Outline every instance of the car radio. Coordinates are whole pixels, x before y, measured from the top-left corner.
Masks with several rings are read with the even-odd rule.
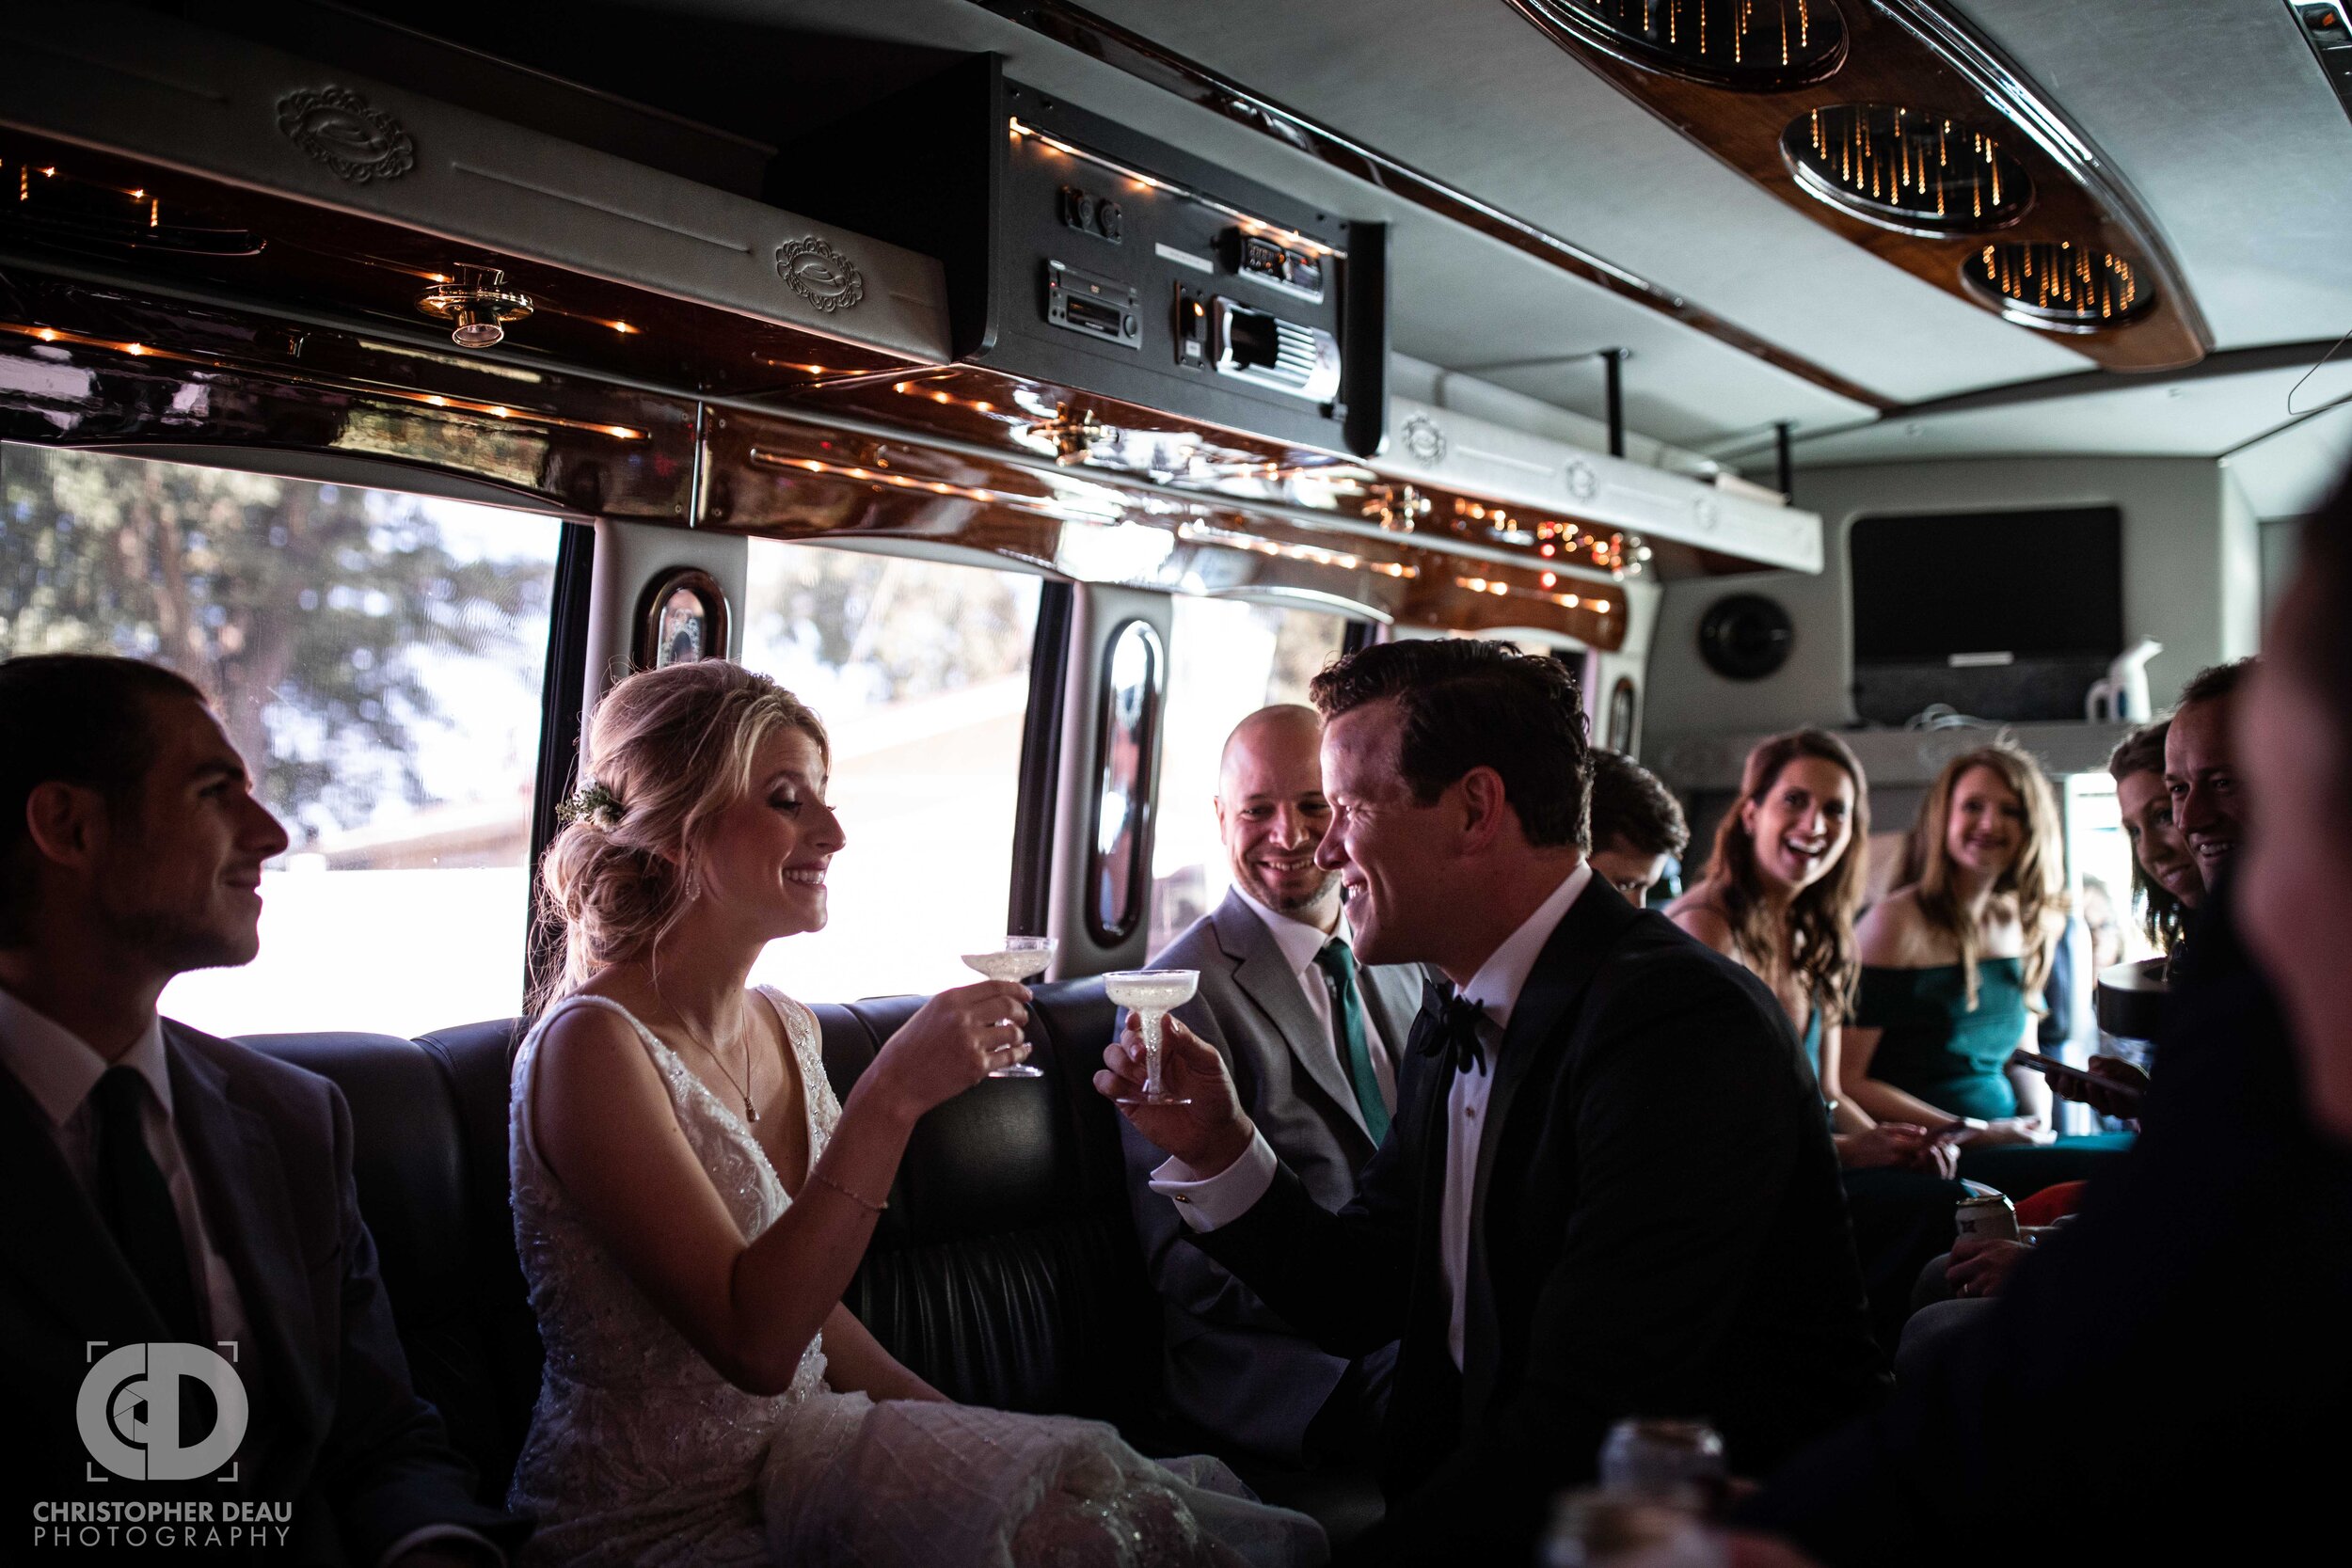
[[[1371,455],[1384,434],[1387,352],[1385,227],[1323,214],[1171,147],[1003,77],[995,55],[975,56],[829,124],[778,159],[775,200],[939,257],[946,268],[957,357],[1015,375],[1330,451]]]

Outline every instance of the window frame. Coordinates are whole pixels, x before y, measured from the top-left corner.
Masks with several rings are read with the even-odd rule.
[[[1131,940],[1149,919],[1161,727],[1169,673],[1168,640],[1151,621],[1140,615],[1122,616],[1102,642],[1092,795],[1088,835],[1083,915],[1089,937],[1102,948],[1114,948]],[[1146,674],[1143,710],[1135,725],[1139,734],[1133,776],[1125,793],[1134,809],[1135,832],[1126,852],[1129,861],[1124,908],[1116,925],[1102,919],[1102,879],[1109,864],[1102,842],[1104,806],[1111,781],[1113,726],[1118,691],[1113,679],[1119,646],[1133,633],[1139,633],[1151,661]]]

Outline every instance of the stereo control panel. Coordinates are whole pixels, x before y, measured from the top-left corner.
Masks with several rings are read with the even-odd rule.
[[[791,176],[780,193],[808,211],[940,258],[946,269],[958,358],[1016,375],[1335,453],[1371,456],[1383,437],[1386,407],[1386,229],[1307,205],[1003,75],[997,56],[980,55],[853,114],[778,162]]]

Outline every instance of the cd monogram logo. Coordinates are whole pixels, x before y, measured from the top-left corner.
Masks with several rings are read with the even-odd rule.
[[[135,1481],[185,1481],[209,1475],[230,1460],[246,1432],[250,1413],[246,1393],[233,1365],[209,1347],[181,1341],[121,1344],[96,1362],[87,1373],[76,1402],[77,1430],[93,1460],[119,1478]],[[211,1432],[189,1447],[181,1447],[183,1384],[191,1380],[208,1387],[216,1412]]]
[[[779,274],[796,293],[816,309],[828,314],[858,306],[865,296],[865,283],[860,272],[851,261],[822,238],[812,236],[781,245],[776,254]]]

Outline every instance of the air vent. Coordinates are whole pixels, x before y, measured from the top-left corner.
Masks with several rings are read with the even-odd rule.
[[[1839,70],[1848,51],[1848,29],[1835,0],[1507,0],[1511,5],[1557,42],[1581,43],[1641,68],[1711,86],[1749,91],[1777,92],[1822,80]]]
[[[1858,104],[1820,107],[1789,123],[1782,135],[1782,154],[1801,187],[1823,201],[1881,227],[1930,236],[1987,231],[2012,225],[2025,214],[2034,196],[2030,176],[1994,133],[1944,116],[1898,106]]]
[[[2067,242],[2003,243],[1983,245],[1963,266],[1963,280],[1994,302],[2005,317],[2022,324],[2059,332],[2090,333],[2120,326],[2144,313],[2155,300],[2139,269],[2129,259],[2099,245]]]
[[[1329,333],[1301,325],[1217,295],[1212,309],[1213,366],[1220,373],[1318,404],[1330,402],[1339,392],[1342,364],[1339,344]]]

